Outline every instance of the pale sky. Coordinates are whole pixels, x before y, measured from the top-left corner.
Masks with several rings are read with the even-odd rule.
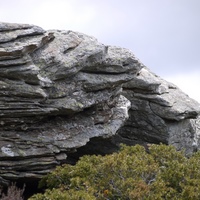
[[[101,42],[108,45],[112,45],[124,47],[129,49],[152,71],[163,78],[175,84],[191,97],[200,102],[200,7],[200,0],[0,0],[0,21],[5,22],[34,24],[40,26],[46,30],[51,29],[59,29],[79,31],[96,37]]]

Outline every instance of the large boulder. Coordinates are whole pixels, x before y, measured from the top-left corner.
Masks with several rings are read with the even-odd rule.
[[[122,84],[132,80],[135,74],[139,72],[143,66],[130,51],[122,48],[106,46],[98,42],[95,38],[79,33],[71,31],[57,31],[59,30],[45,31],[39,27],[31,25],[1,23],[0,26],[0,161],[0,175],[3,183],[7,180],[28,179],[37,179],[51,170],[56,166],[66,161],[67,155],[84,145],[92,138],[97,137],[108,138],[115,134],[128,118],[128,110],[130,107],[130,101],[121,94],[122,88]]]
[[[94,38],[78,32],[53,30],[46,31],[39,27],[33,25],[0,23],[0,162],[0,184],[6,184],[10,180],[32,180],[39,179],[58,165],[65,162],[70,162],[71,155],[78,151],[80,155],[86,153],[92,154],[97,152],[108,153],[122,142],[129,144],[164,143],[175,145],[179,149],[184,147],[188,154],[199,148],[199,128],[200,124],[198,116],[200,112],[200,107],[198,103],[191,99],[174,85],[163,80],[151,72],[128,50],[123,48],[103,45]]]

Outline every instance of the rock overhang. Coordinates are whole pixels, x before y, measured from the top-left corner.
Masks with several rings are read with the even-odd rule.
[[[199,120],[200,106],[195,100],[191,99],[173,84],[166,81],[153,73],[138,60],[132,52],[124,48],[105,45],[101,43],[95,38],[78,32],[53,30],[46,31],[35,25],[0,23],[0,161],[0,174],[2,183],[8,180],[39,178],[50,171],[56,166],[67,160],[67,156],[80,147],[85,146],[93,138],[103,138],[99,146],[103,145],[102,141],[110,138],[110,144],[117,146],[121,143],[131,144],[162,143],[175,145],[178,149],[183,148],[189,153],[199,148],[200,124]]]

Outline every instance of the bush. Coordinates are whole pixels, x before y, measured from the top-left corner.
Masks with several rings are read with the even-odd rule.
[[[48,187],[44,194],[37,194],[31,197],[30,200],[84,200],[138,200],[142,199],[147,200],[171,199],[188,200],[200,200],[200,153],[198,152],[189,158],[184,157],[184,152],[177,151],[173,146],[159,145],[150,145],[148,154],[143,147],[138,145],[130,147],[123,145],[118,153],[114,153],[110,155],[102,156],[84,156],[79,160],[75,166],[67,165],[58,167],[51,173],[44,177],[40,183],[40,186]]]
[[[25,184],[24,187],[22,189],[18,188],[15,183],[13,183],[7,188],[7,192],[6,194],[2,192],[2,187],[0,190],[0,199],[3,200],[23,200],[23,195],[25,188]]]

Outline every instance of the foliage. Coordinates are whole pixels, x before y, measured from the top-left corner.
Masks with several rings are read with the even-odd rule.
[[[77,200],[135,200],[163,200],[161,199],[195,200],[200,199],[200,151],[188,158],[184,156],[184,152],[176,151],[174,147],[163,145],[151,145],[148,153],[143,147],[138,145],[130,147],[123,144],[119,152],[104,156],[84,156],[79,160],[75,166],[67,165],[57,167],[55,171],[46,176],[39,185],[49,187],[44,194],[37,194],[31,197],[30,200],[62,200],[66,199]]]
[[[23,195],[25,188],[25,184],[24,187],[22,189],[18,188],[15,183],[13,183],[8,187],[7,192],[6,194],[2,192],[2,187],[0,190],[0,199],[3,200],[23,200]]]

